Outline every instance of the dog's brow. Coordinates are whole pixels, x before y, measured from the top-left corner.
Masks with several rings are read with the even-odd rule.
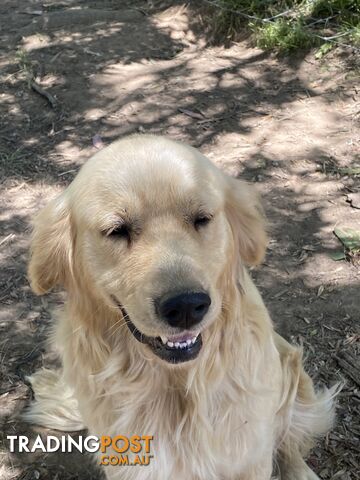
[[[206,212],[210,209],[212,209],[212,205],[208,205],[208,202],[206,202],[202,199],[201,198],[197,198],[191,197],[193,198],[188,198],[185,203],[185,206],[186,210],[192,212],[190,213]]]
[[[101,218],[100,225],[100,229],[105,231],[114,227],[114,225],[119,226],[123,224],[128,224],[132,223],[133,219],[130,216],[126,211],[121,211],[123,212],[109,214]]]

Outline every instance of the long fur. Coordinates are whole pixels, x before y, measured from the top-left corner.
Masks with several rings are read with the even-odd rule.
[[[71,388],[68,383],[64,382],[61,371],[45,369],[41,369],[28,378],[36,395],[36,399],[31,403],[31,408],[23,413],[23,418],[29,422],[53,429],[64,431],[77,431],[85,428],[78,407],[78,403]]]
[[[303,460],[315,438],[327,431],[333,421],[333,399],[336,389],[315,393],[312,382],[303,369],[301,350],[291,346],[275,332],[265,306],[244,265],[260,263],[267,245],[264,222],[257,198],[245,183],[226,177],[194,150],[159,137],[135,136],[115,144],[83,170],[69,191],[56,200],[38,217],[34,231],[30,275],[34,290],[41,294],[59,283],[68,290],[68,300],[57,327],[56,340],[61,352],[63,370],[60,374],[43,370],[32,377],[36,400],[26,415],[29,421],[64,430],[88,427],[91,433],[99,435],[154,435],[153,462],[147,467],[106,467],[108,479],[167,480],[171,478],[197,480],[270,480],[275,459],[284,480],[309,480],[317,478]],[[87,189],[95,197],[99,184],[89,185],[101,166],[102,173],[113,163],[117,165],[122,157],[132,162],[131,152],[152,159],[152,176],[156,182],[164,170],[162,156],[164,151],[185,164],[195,162],[200,190],[206,191],[209,183],[202,185],[200,178],[210,172],[218,194],[223,199],[220,229],[225,231],[224,255],[215,254],[215,239],[207,239],[208,255],[203,258],[190,241],[190,237],[177,225],[179,239],[197,261],[197,269],[189,268],[186,275],[208,270],[212,291],[221,298],[221,307],[213,320],[202,329],[203,347],[198,359],[183,365],[170,367],[157,358],[131,335],[121,314],[105,294],[107,288],[120,289],[120,278],[125,277],[132,290],[136,279],[146,290],[148,282],[143,270],[153,268],[147,253],[135,260],[130,271],[125,263],[116,275],[111,269],[104,273],[94,256],[94,265],[88,265],[85,255],[94,245],[82,235],[83,224],[79,204]],[[166,221],[156,226],[170,242],[172,231],[167,226],[172,213],[169,205]],[[177,192],[182,188],[178,175],[171,178],[173,190]],[[148,249],[157,237],[148,233]],[[131,294],[129,301],[133,308],[139,307]],[[89,196],[89,210],[97,202]],[[141,165],[133,174],[141,176]],[[93,268],[99,274],[92,277]],[[164,195],[157,187],[157,195]],[[176,281],[183,281],[180,273]]]

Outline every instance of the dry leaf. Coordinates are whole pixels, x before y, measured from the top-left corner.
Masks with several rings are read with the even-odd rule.
[[[324,291],[324,287],[325,286],[321,285],[318,290],[317,295],[318,297],[321,296],[321,295]]]
[[[192,118],[200,120],[204,119],[204,115],[200,112],[196,112],[188,109],[182,108],[178,108],[178,111]]]

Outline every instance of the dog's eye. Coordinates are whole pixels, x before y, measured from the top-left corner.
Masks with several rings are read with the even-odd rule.
[[[198,215],[194,220],[194,226],[197,230],[198,229],[202,227],[205,226],[211,221],[212,217],[213,216],[205,215]]]
[[[114,227],[105,233],[107,237],[117,238],[121,238],[129,240],[130,238],[130,233],[131,233],[129,225],[124,224],[120,224]]]

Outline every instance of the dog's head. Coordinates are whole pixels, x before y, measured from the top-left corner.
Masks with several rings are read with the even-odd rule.
[[[29,272],[33,290],[40,295],[57,285],[63,286],[81,303],[81,297],[91,303],[95,315],[100,302],[122,315],[133,336],[152,351],[158,357],[170,363],[180,363],[196,358],[202,347],[202,331],[217,321],[223,308],[226,289],[235,286],[239,262],[254,264],[260,262],[265,252],[266,236],[257,197],[247,184],[225,175],[195,149],[161,137],[151,136],[133,136],[114,143],[98,153],[86,163],[70,186],[41,212],[35,223]],[[98,318],[98,322],[105,322],[104,318]]]

